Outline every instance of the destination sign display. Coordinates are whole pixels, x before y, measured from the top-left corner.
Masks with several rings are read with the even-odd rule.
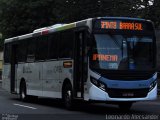
[[[129,30],[136,30],[140,31],[143,30],[143,26],[142,23],[135,22],[137,23],[131,22],[123,22],[109,21],[101,21],[101,28],[104,29],[114,29]]]
[[[103,19],[105,20],[101,19],[103,20],[96,20],[94,23],[94,29],[110,30],[116,30],[131,31],[150,31],[150,33],[153,29],[153,27],[151,23],[151,22],[142,21],[122,20],[107,20]]]
[[[93,58],[91,59],[94,61],[98,61],[96,60],[100,61],[104,61],[117,62],[118,60],[118,56],[116,55],[102,54],[93,54]]]

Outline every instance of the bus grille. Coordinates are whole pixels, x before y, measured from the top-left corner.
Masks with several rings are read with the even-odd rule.
[[[109,97],[114,98],[141,98],[146,97],[149,91],[149,89],[147,88],[143,89],[107,89],[107,93],[109,94]]]

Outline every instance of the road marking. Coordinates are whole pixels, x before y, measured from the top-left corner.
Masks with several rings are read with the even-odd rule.
[[[19,104],[14,104],[12,105],[23,107],[32,109],[36,109],[38,108],[27,106]]]

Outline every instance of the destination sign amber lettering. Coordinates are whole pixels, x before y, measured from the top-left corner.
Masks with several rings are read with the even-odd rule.
[[[144,29],[142,29],[142,24],[140,23],[134,23],[124,22],[120,22],[120,29],[125,30],[123,29],[130,30],[136,30],[140,31]]]
[[[116,55],[112,55],[98,54],[93,54],[93,56],[92,60],[95,61],[97,60],[102,61],[109,61],[114,62],[118,61],[118,56]]]
[[[142,31],[143,30],[143,26],[142,23],[134,22],[127,22],[113,21],[101,21],[101,29],[116,29],[125,30],[129,30]]]
[[[101,24],[101,28],[112,29],[116,29],[117,27],[117,23],[115,22],[111,22],[107,21],[106,23],[106,21],[102,21]]]

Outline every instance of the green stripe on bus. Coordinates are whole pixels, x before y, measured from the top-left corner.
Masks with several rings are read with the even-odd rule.
[[[72,28],[76,27],[75,23],[71,23],[73,24],[66,25],[56,29],[56,31],[59,31]]]

